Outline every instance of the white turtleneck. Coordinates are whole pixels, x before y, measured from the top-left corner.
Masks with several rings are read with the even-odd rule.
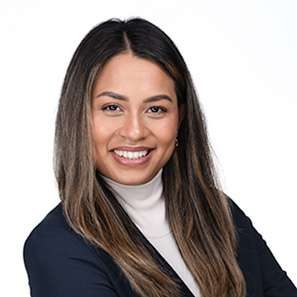
[[[121,184],[101,174],[101,176],[113,189],[119,202],[133,221],[138,227],[142,233],[166,260],[188,287],[196,297],[200,297],[201,295],[198,287],[191,273],[186,266],[180,253],[170,229],[169,225],[165,217],[165,202],[163,194],[162,173],[163,169],[162,167],[152,179],[146,183],[138,185],[127,185]]]

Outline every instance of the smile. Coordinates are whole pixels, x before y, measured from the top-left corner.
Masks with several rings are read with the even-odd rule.
[[[143,157],[147,155],[149,151],[149,150],[138,151],[136,152],[128,151],[114,150],[114,151],[118,156],[123,157],[127,159],[138,159]]]
[[[151,151],[153,150],[149,150],[137,151],[138,152],[132,151],[127,151],[115,150],[111,152],[115,160],[119,163],[123,165],[139,165],[146,164],[149,160],[152,154]]]

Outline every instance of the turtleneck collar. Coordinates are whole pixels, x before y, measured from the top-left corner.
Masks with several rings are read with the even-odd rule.
[[[127,185],[119,183],[101,174],[101,177],[111,186],[115,193],[115,195],[119,202],[124,208],[130,217],[146,236],[152,238],[161,237],[168,234],[170,231],[165,218],[165,202],[163,194],[162,174],[163,168],[161,168],[157,174],[149,181],[143,184],[137,185]]]

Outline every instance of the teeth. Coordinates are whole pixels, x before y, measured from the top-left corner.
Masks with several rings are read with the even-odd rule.
[[[143,151],[135,152],[126,151],[114,150],[115,153],[120,156],[128,159],[137,159],[142,157],[146,155],[147,155],[148,151],[148,150]]]

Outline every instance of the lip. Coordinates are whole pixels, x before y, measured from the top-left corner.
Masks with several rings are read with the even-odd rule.
[[[153,149],[154,148],[142,146],[136,147],[126,146],[122,146],[120,147],[115,148],[111,151],[117,150],[126,151],[136,152],[134,151],[140,151],[149,150],[149,151]]]
[[[133,167],[147,164],[151,158],[153,153],[151,151],[154,149],[149,149],[149,150],[148,154],[145,156],[138,159],[131,160],[120,156],[118,155],[113,151],[111,152],[113,157],[119,164],[127,166],[131,166]],[[144,150],[144,149],[143,147],[142,150]],[[149,148],[144,148],[147,149]],[[122,150],[122,147],[121,148]]]

